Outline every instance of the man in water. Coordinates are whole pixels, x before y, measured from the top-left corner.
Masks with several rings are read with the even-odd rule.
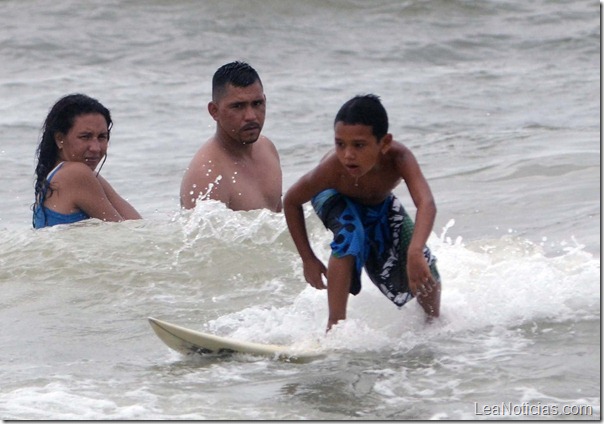
[[[278,152],[271,140],[261,134],[265,119],[266,109],[266,97],[263,91],[263,86],[258,74],[249,64],[236,61],[222,66],[214,74],[212,84],[212,100],[208,105],[208,111],[217,124],[215,134],[201,146],[191,161],[183,177],[180,192],[181,206],[187,209],[194,208],[198,200],[217,200],[223,202],[232,210],[252,210],[265,208],[275,212],[282,211],[282,174]]]

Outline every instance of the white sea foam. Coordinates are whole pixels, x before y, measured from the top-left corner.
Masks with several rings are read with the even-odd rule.
[[[325,326],[327,314],[326,292],[307,287],[298,294],[291,304],[279,307],[252,306],[214,320],[208,326],[209,330],[248,340],[278,343],[319,339],[325,349],[336,349],[369,351],[387,348],[409,349],[428,338],[445,339],[452,334],[462,334],[471,331],[489,331],[492,327],[509,328],[533,322],[546,320],[556,322],[598,319],[600,298],[599,287],[599,261],[579,246],[555,257],[546,256],[540,246],[519,238],[506,236],[497,240],[483,240],[466,247],[459,237],[453,243],[444,231],[438,239],[434,234],[429,242],[437,257],[443,283],[441,314],[440,320],[432,325],[425,325],[423,312],[414,300],[399,310],[386,299],[363,273],[363,289],[360,294],[349,299],[348,319],[336,327],[327,338],[320,337],[320,330]],[[314,240],[319,246],[323,240]]]

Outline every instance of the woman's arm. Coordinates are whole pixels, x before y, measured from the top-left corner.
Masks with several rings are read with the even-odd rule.
[[[78,209],[84,212],[92,218],[115,222],[130,219],[138,219],[141,217],[136,210],[117,194],[104,178],[98,177],[87,165],[77,162],[68,162],[53,180],[57,187],[57,201],[61,201],[63,208]]]
[[[109,201],[121,216],[124,220],[128,220],[141,219],[142,217],[133,206],[119,195],[112,187],[102,176],[98,175],[97,177]]]

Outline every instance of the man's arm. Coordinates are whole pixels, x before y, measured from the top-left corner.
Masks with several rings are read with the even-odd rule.
[[[211,158],[208,158],[198,152],[192,160],[183,177],[180,190],[180,199],[181,207],[188,209],[194,208],[200,196],[204,199],[211,199],[218,200],[228,205],[230,200],[229,196],[226,190],[220,190],[221,175],[217,165]]]
[[[273,208],[268,208],[276,212],[282,212],[283,208],[282,179],[283,181],[281,164],[279,152],[273,142],[265,136],[260,136],[267,140],[269,148],[269,152],[274,158],[276,165],[276,172],[271,176],[278,180],[278,188],[279,198],[277,203]]]

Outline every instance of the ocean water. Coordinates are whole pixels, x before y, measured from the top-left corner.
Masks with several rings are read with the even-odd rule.
[[[592,1],[349,0],[89,1],[1,0],[0,5],[0,165],[2,173],[0,213],[0,419],[181,420],[346,420],[601,419],[600,178],[600,5]],[[378,93],[389,112],[393,136],[414,150],[437,200],[438,214],[429,244],[437,256],[443,280],[442,319],[427,326],[415,301],[398,310],[364,276],[362,292],[349,300],[349,319],[325,337],[326,295],[305,285],[300,262],[282,215],[266,211],[232,212],[219,203],[204,202],[191,212],[178,210],[179,182],[193,153],[215,130],[206,109],[214,70],[232,60],[246,60],[258,70],[264,83],[268,108],[264,134],[274,141],[281,155],[285,190],[319,161],[332,144],[332,119],[342,103],[358,93]],[[115,122],[108,159],[101,173],[142,213],[144,220],[119,223],[88,222],[36,231],[30,229],[35,153],[44,117],[57,98],[72,92],[86,92],[110,108]],[[251,341],[315,347],[326,355],[306,365],[244,355],[185,357],[166,348],[146,322],[149,315],[191,328]],[[329,256],[330,235],[308,207],[306,213],[312,246],[323,260]],[[413,215],[414,208],[403,184],[394,191]]]

